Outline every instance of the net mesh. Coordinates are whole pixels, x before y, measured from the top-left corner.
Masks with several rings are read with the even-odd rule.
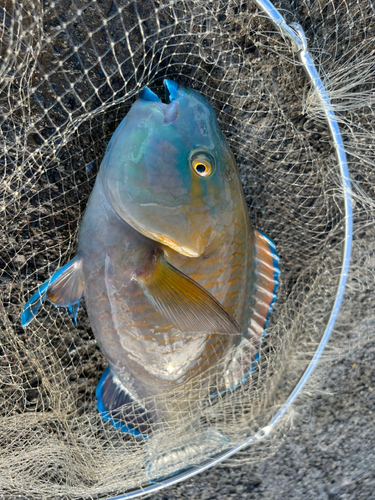
[[[268,424],[275,412],[283,405],[314,354],[332,309],[341,269],[344,228],[343,193],[336,160],[320,104],[288,44],[251,1],[66,1],[50,2],[3,0],[0,9],[1,156],[0,335],[0,494],[35,499],[61,498],[82,499],[114,495],[149,484],[150,479],[174,473],[238,444]],[[74,256],[80,222],[109,139],[144,84],[160,95],[164,77],[198,90],[210,101],[237,160],[252,223],[277,243],[282,278],[279,295],[253,374],[237,389],[209,399],[202,386],[193,385],[173,397],[181,406],[170,426],[158,430],[146,443],[117,431],[101,419],[96,409],[95,389],[107,363],[96,344],[83,305],[75,327],[67,311],[47,304],[26,330],[19,325],[22,306],[45,280]],[[302,1],[275,3],[289,21],[297,21],[304,27],[311,53],[323,78],[341,127],[353,183],[355,227],[352,263],[346,295],[331,349],[349,347],[368,332],[367,326],[375,317],[370,291],[374,281],[374,94],[375,32],[374,7],[369,0]],[[258,460],[269,454],[280,441],[288,423],[287,417],[267,441],[252,444],[240,460]],[[206,375],[214,385],[215,373]],[[366,315],[360,314],[366,301]]]

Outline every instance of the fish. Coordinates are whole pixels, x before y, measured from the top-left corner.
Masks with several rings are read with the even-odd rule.
[[[23,308],[21,323],[24,328],[32,321],[45,299],[58,307],[68,307],[76,325],[80,299],[84,296],[88,317],[98,345],[109,364],[96,389],[97,407],[103,419],[122,431],[144,439],[173,420],[177,406],[173,404],[173,390],[188,394],[188,387],[202,387],[206,397],[235,388],[251,373],[277,294],[280,270],[275,244],[262,232],[252,228],[235,158],[220,128],[213,108],[199,92],[166,78],[164,82],[165,103],[147,87],[142,90],[109,142],[81,223],[76,255],[39,288]],[[218,374],[213,387],[208,374]]]

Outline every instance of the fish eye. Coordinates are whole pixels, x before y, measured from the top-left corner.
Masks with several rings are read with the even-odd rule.
[[[191,158],[191,165],[193,169],[199,176],[204,177],[208,177],[212,173],[214,164],[213,158],[206,154],[202,153],[198,153]]]

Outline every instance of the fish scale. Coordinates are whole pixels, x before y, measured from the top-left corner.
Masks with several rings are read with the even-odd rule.
[[[187,410],[196,412],[201,403],[196,396],[197,392],[208,399],[218,392],[234,389],[252,371],[264,330],[275,300],[278,281],[278,259],[273,242],[251,226],[234,157],[218,125],[213,109],[199,93],[166,80],[166,104],[146,87],[115,132],[108,146],[81,224],[76,256],[38,289],[25,306],[21,319],[24,327],[33,319],[45,297],[56,306],[68,306],[76,321],[79,301],[84,294],[90,323],[98,344],[109,365],[97,387],[98,408],[104,420],[109,420],[114,427],[143,438],[182,418]]]

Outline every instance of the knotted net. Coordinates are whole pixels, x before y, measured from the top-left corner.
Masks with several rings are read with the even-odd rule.
[[[0,272],[1,302],[0,361],[0,493],[7,498],[49,499],[56,498],[82,499],[107,497],[135,489],[202,462],[224,450],[235,447],[267,426],[296,386],[312,357],[323,334],[336,294],[341,270],[344,230],[343,189],[326,122],[319,101],[289,44],[252,1],[62,1],[50,2],[3,0],[0,10],[1,157],[1,221]],[[144,84],[160,95],[164,77],[198,90],[210,101],[237,160],[252,223],[276,242],[282,276],[279,297],[252,373],[237,389],[210,398],[196,386],[174,396],[182,405],[175,424],[157,432],[146,443],[117,431],[101,420],[96,408],[95,387],[107,364],[93,337],[83,305],[75,327],[66,309],[55,309],[49,303],[26,330],[19,325],[22,307],[40,284],[74,256],[82,216],[109,139]],[[367,325],[375,318],[371,294],[374,278],[374,92],[375,32],[374,9],[370,1],[317,1],[277,2],[287,21],[297,21],[304,27],[310,50],[328,92],[343,135],[353,187],[354,231],[352,263],[346,294],[331,346],[343,348],[367,333]],[[258,461],[278,446],[289,420],[285,417],[267,440],[254,440],[241,459]],[[365,318],[360,312],[364,300],[368,304]]]

